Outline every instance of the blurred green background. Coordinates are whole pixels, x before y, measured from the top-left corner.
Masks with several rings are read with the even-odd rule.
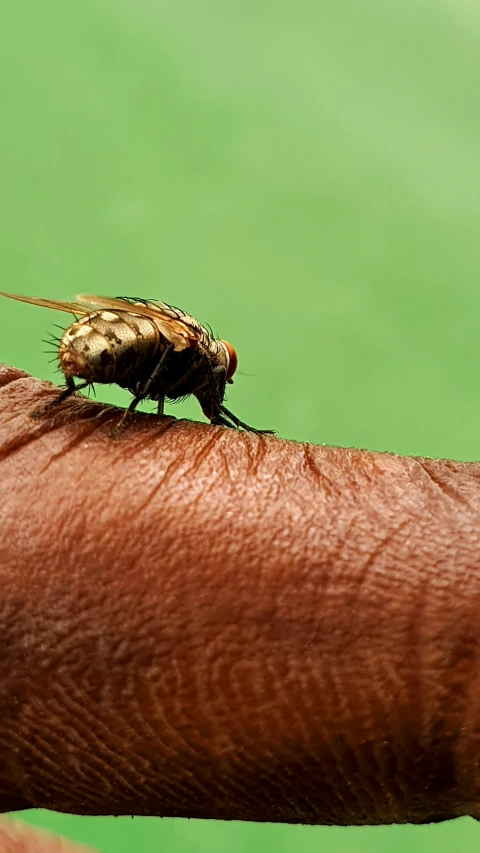
[[[240,373],[229,395],[229,406],[247,423],[277,429],[282,437],[406,453],[476,459],[480,449],[480,289],[480,110],[480,6],[471,0],[312,0],[223,3],[218,0],[82,0],[19,0],[0,4],[0,253],[2,290],[67,299],[82,291],[158,298],[181,306],[237,346]],[[22,817],[100,847],[101,851],[255,851],[270,846],[277,851],[370,851],[478,850],[480,827],[468,819],[432,827],[310,828],[149,819],[79,818],[32,811]],[[63,316],[5,300],[1,305],[1,358],[45,378],[55,377],[41,340]],[[98,388],[99,399],[126,403],[123,391]],[[179,416],[200,417],[195,400],[172,409]]]

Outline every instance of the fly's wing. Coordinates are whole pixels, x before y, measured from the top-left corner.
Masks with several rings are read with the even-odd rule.
[[[192,318],[180,311],[160,302],[146,301],[121,297],[111,298],[85,294],[77,295],[77,299],[80,304],[90,306],[90,311],[98,309],[116,311],[120,310],[146,317],[154,321],[161,334],[174,345],[176,351],[185,350],[188,346],[197,345],[204,342],[206,331]]]
[[[125,298],[111,298],[93,295],[78,295],[75,302],[37,298],[1,292],[0,296],[5,296],[12,299],[34,305],[62,311],[76,315],[83,316],[100,310],[123,311],[146,317],[154,321],[161,334],[174,345],[175,351],[181,351],[192,345],[204,344],[208,343],[208,334],[204,328],[193,319],[179,310],[162,303]]]
[[[19,301],[42,307],[50,308],[56,310],[79,315],[85,315],[91,312],[92,308],[78,302],[72,302],[59,300],[45,299],[25,296],[3,292],[0,292],[0,296],[7,297]]]

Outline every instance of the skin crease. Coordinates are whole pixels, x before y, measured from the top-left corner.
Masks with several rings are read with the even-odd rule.
[[[27,415],[56,395],[57,389],[6,366],[0,370],[0,668],[0,800],[2,811],[38,807],[83,814],[129,814],[330,824],[420,823],[480,813],[480,468],[477,464],[403,458],[391,454],[306,445],[163,417],[136,415],[116,441],[109,437],[120,412],[78,397],[36,421]]]

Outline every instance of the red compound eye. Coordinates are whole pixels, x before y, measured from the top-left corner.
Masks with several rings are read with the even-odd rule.
[[[228,361],[226,381],[232,384],[233,380],[232,378],[237,368],[238,358],[235,350],[231,344],[225,341],[219,341],[223,345],[226,351],[228,357]]]

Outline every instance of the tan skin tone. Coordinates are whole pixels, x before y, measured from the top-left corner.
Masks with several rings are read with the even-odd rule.
[[[0,818],[0,853],[94,853],[91,847],[80,846],[52,834],[29,827],[19,821]]]
[[[349,825],[436,821],[467,814],[480,817],[480,466],[301,444],[163,417],[137,415],[116,441],[109,438],[119,411],[78,397],[41,420],[30,420],[29,413],[54,397],[57,389],[10,368],[0,370],[0,557],[1,589],[0,799],[2,811],[40,806],[79,814],[131,814]]]

